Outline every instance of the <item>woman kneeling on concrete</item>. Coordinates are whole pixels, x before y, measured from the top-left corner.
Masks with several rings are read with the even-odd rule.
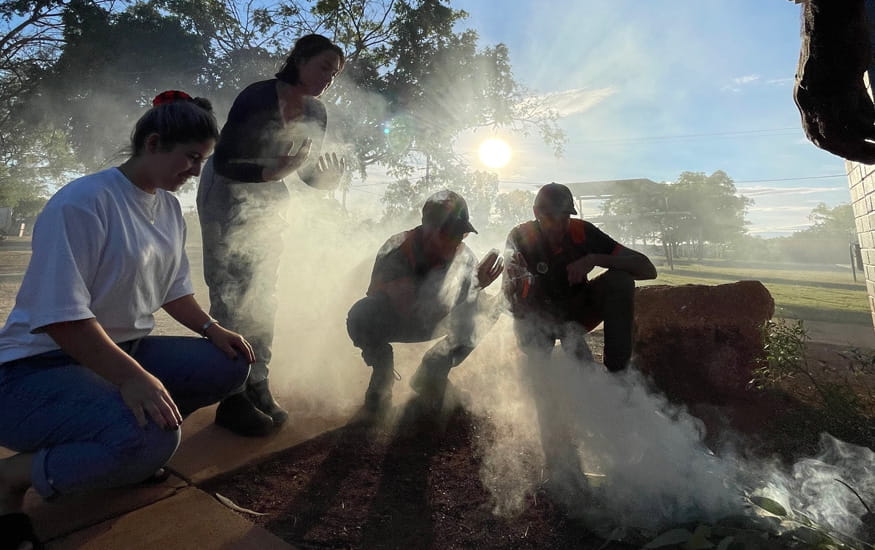
[[[171,193],[199,174],[219,135],[209,101],[172,90],[156,97],[150,110],[138,121],[131,137],[131,155],[123,164],[73,181],[51,197],[34,227],[31,259],[14,306],[0,335],[0,445],[20,453],[0,462],[0,547],[39,547],[30,521],[22,512],[24,494],[31,485],[44,499],[79,491],[138,483],[160,474],[179,444],[182,418],[197,409],[216,402],[243,385],[255,356],[249,343],[241,336],[218,325],[195,301],[184,247],[185,227],[179,203]],[[160,309],[202,337],[148,336],[154,326],[153,313]]]

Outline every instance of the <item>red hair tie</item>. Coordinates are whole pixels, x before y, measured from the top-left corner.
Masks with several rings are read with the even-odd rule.
[[[168,90],[157,95],[152,102],[153,107],[155,107],[179,101],[192,100],[192,97],[188,94],[182,91],[174,90]]]

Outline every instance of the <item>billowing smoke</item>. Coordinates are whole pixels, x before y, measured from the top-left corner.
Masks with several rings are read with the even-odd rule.
[[[451,373],[451,381],[466,396],[465,405],[492,425],[478,441],[482,458],[481,480],[493,496],[495,513],[507,515],[519,514],[544,487],[570,512],[601,532],[615,527],[651,530],[693,520],[709,521],[732,515],[752,513],[748,495],[764,495],[844,534],[857,532],[864,509],[858,498],[835,478],[843,480],[864,495],[875,495],[872,452],[825,437],[823,455],[797,462],[789,471],[769,462],[744,459],[729,448],[710,450],[704,442],[704,424],[681,407],[671,404],[634,370],[610,375],[601,365],[573,361],[558,350],[550,361],[531,363],[517,348],[510,317],[485,316],[479,324],[486,336],[469,358]],[[295,420],[320,417],[341,422],[361,406],[371,372],[346,334],[346,316],[350,307],[365,294],[376,253],[387,238],[416,224],[409,219],[364,224],[348,215],[337,201],[298,182],[288,182],[292,191],[285,226],[252,233],[248,239],[284,239],[277,296],[278,304],[270,385]],[[396,385],[394,403],[399,405],[410,395],[407,383],[431,343],[395,345],[395,366],[403,381]],[[489,248],[501,248],[509,227],[483,231],[465,241],[480,259]],[[486,293],[495,297],[500,285],[495,283]],[[322,151],[337,150],[329,142]],[[475,227],[486,225],[474,218]]]
[[[671,404],[636,370],[611,375],[600,364],[576,362],[557,348],[551,360],[534,364],[517,349],[510,318],[504,317],[465,367],[454,373],[458,384],[471,394],[470,406],[475,413],[495,424],[490,437],[480,440],[483,463],[481,474],[484,485],[492,492],[496,513],[510,515],[520,512],[544,489],[569,512],[603,535],[620,528],[653,531],[691,521],[713,521],[732,516],[753,516],[759,509],[751,504],[751,496],[765,496],[833,531],[849,535],[859,534],[866,509],[857,496],[841,480],[862,495],[875,495],[875,454],[870,450],[845,443],[823,434],[819,456],[800,460],[788,469],[766,459],[743,458],[728,445],[715,453],[704,444],[704,424],[678,405]]]
[[[326,199],[324,192],[315,191],[300,184],[294,190],[288,211],[285,248],[281,263],[277,299],[280,305],[277,317],[270,376],[273,386],[295,413],[341,418],[361,406],[371,372],[350,340],[346,330],[346,318],[349,308],[365,294],[378,250],[390,236],[418,225],[418,221],[402,220],[387,221],[376,226],[348,218],[334,199]],[[408,381],[432,342],[394,345],[396,370],[402,378],[395,390],[397,404],[409,393]],[[439,310],[465,298],[468,289],[460,287],[459,273],[452,267],[443,285],[434,291]],[[477,332],[486,332],[493,319],[477,323]],[[485,253],[476,244],[475,254],[480,258]],[[476,234],[468,238],[476,242]]]
[[[710,519],[729,512],[738,496],[727,489],[726,482],[732,475],[732,465],[715,457],[702,442],[704,430],[700,421],[652,390],[634,369],[615,376],[594,363],[582,364],[557,351],[551,361],[533,362],[517,351],[512,340],[503,339],[510,349],[498,352],[479,378],[494,378],[490,383],[484,383],[475,407],[498,423],[497,441],[488,443],[482,481],[495,493],[497,510],[513,512],[544,483],[575,514],[598,523],[606,522],[650,529],[661,524],[693,518]],[[526,471],[523,484],[507,486],[507,471]],[[494,451],[516,447],[518,452]],[[524,450],[534,450],[536,459],[530,454]],[[509,320],[504,330],[511,330]]]
[[[743,458],[729,447],[712,451],[705,445],[702,422],[661,395],[635,369],[613,375],[597,364],[574,361],[558,348],[549,362],[532,363],[518,350],[510,317],[504,314],[493,324],[494,318],[480,320],[485,336],[473,353],[449,375],[471,412],[491,425],[478,440],[482,462],[481,481],[493,495],[495,512],[506,516],[521,512],[544,488],[570,512],[601,532],[615,527],[650,530],[690,521],[712,521],[729,516],[752,514],[749,495],[764,495],[830,528],[849,535],[858,531],[865,509],[853,492],[834,479],[841,479],[863,495],[875,495],[875,460],[872,452],[824,436],[824,453],[785,470],[776,463]],[[411,227],[410,220],[374,225],[351,220],[325,193],[296,185],[290,202],[277,298],[279,302],[271,373],[272,387],[296,419],[320,417],[341,422],[361,407],[370,372],[346,333],[346,312],[366,291],[376,253],[388,237]],[[395,365],[402,379],[395,387],[394,403],[399,406],[411,396],[408,381],[432,342],[417,344],[395,344]],[[466,242],[479,258],[497,243],[497,236],[471,235]],[[497,282],[485,292],[494,297],[499,290]]]

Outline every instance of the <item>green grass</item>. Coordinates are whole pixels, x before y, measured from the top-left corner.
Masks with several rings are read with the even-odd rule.
[[[868,325],[872,323],[865,283],[861,274],[857,274],[858,281],[854,282],[850,271],[804,269],[776,264],[772,269],[758,264],[751,266],[710,260],[706,265],[685,261],[675,262],[675,269],[670,271],[667,265],[659,266],[659,277],[654,281],[648,281],[643,284],[661,284],[674,285],[693,284],[714,285],[735,282],[741,280],[759,280],[766,286],[776,303],[776,317],[826,322]]]

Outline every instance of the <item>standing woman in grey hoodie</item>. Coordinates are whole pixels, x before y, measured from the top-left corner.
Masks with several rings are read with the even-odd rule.
[[[210,291],[211,313],[222,325],[246,335],[255,350],[256,359],[245,387],[223,400],[216,412],[216,423],[240,435],[261,436],[271,433],[288,419],[288,414],[272,397],[268,381],[276,308],[275,295],[279,262],[282,251],[283,214],[288,206],[289,192],[283,179],[295,172],[307,184],[320,190],[337,187],[346,165],[335,153],[319,155],[327,124],[326,109],[318,98],[328,87],[345,63],[343,51],[324,36],[313,34],[299,38],[276,78],[251,84],[238,95],[230,111],[211,161],[204,167],[198,190],[197,203],[203,237],[204,273]]]

